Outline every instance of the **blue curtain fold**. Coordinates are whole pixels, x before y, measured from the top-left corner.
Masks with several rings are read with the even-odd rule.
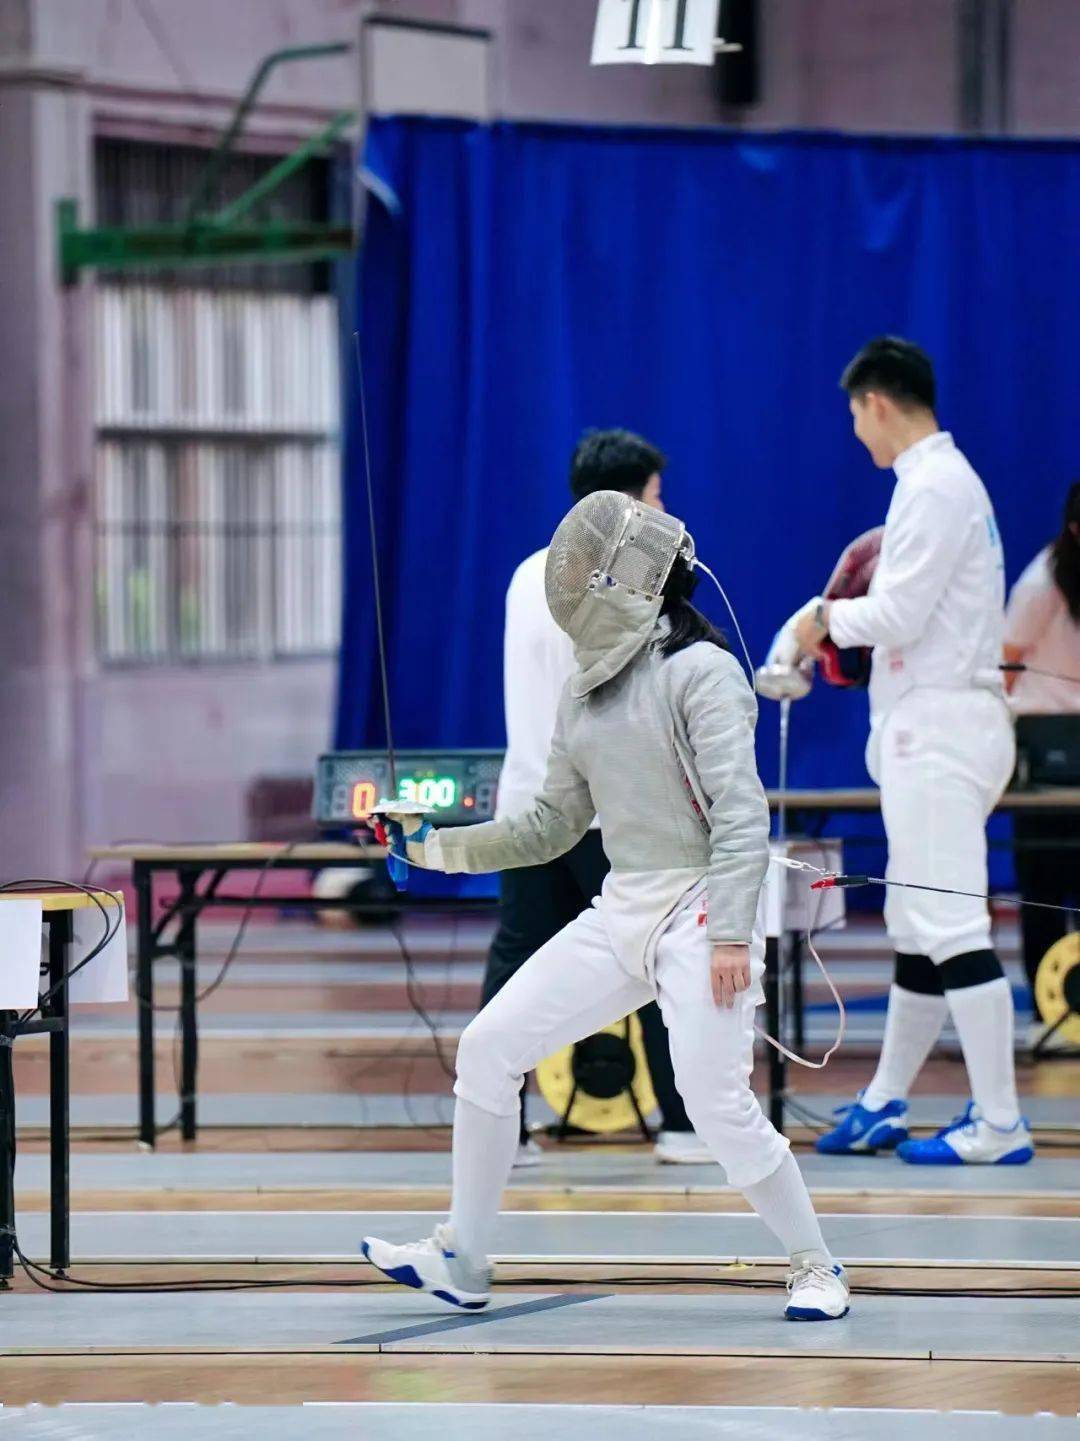
[[[518,561],[545,543],[568,506],[567,467],[573,444],[584,427],[624,425],[644,433],[670,456],[664,491],[670,508],[685,519],[733,601],[756,660],[780,622],[823,584],[845,542],[885,516],[893,476],[876,471],[853,436],[838,373],[863,340],[883,331],[909,336],[928,348],[939,372],[940,414],[987,483],[1001,520],[1010,582],[1056,528],[1066,484],[1077,474],[1075,337],[1080,329],[1075,254],[1080,221],[1077,144],[858,138],[379,118],[370,125],[363,165],[376,182],[358,263],[356,311],[367,391],[396,741],[402,746],[502,744],[501,647],[504,591]],[[380,745],[384,735],[374,633],[365,481],[358,429],[357,374],[349,369],[344,472],[346,581],[337,745]],[[819,687],[792,714],[791,783],[798,785],[864,784],[865,698]],[[759,748],[764,779],[776,780],[775,709],[763,701]],[[707,582],[697,596],[720,624],[727,616]]]

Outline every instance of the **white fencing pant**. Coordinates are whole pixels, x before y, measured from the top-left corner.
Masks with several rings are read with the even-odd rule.
[[[988,884],[985,822],[1012,775],[1015,759],[1014,730],[1004,701],[988,689],[915,688],[902,698],[872,732],[867,751],[867,768],[880,787],[882,813],[888,841],[887,878],[985,894]],[[961,954],[992,948],[990,914],[985,900],[889,887],[884,912],[888,934],[896,952],[928,956],[936,965]]]
[[[790,1146],[768,1121],[750,1087],[755,1005],[752,992],[740,997],[732,1009],[717,1007],[710,990],[710,945],[694,904],[675,913],[657,946],[654,989],[648,980],[630,973],[619,961],[599,912],[589,908],[532,957],[466,1028],[458,1046],[456,1095],[491,1114],[516,1116],[523,1075],[546,1056],[617,1021],[656,997],[668,1028],[675,1080],[693,1125],[735,1187],[744,1189],[774,1174]]]

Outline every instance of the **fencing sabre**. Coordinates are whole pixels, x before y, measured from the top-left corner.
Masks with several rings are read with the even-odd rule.
[[[375,623],[391,794],[394,799],[384,797],[378,801],[372,811],[376,840],[387,848],[387,871],[396,889],[403,890],[407,887],[409,862],[406,856],[397,852],[392,843],[399,838],[393,832],[401,830],[386,823],[383,813],[391,806],[397,814],[426,815],[426,808],[416,803],[399,801],[396,756],[393,735],[384,622],[383,617],[373,478],[367,415],[366,391],[359,333],[354,329],[353,338],[359,391],[362,450],[365,478],[371,552],[371,569]],[[404,834],[400,838],[404,850]]]

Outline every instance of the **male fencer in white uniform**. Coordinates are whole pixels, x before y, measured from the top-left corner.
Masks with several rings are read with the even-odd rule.
[[[872,340],[852,361],[842,376],[857,436],[880,469],[894,468],[896,479],[878,564],[866,597],[809,603],[796,625],[800,648],[813,655],[826,637],[838,647],[872,647],[868,770],[879,786],[888,846],[887,879],[975,893],[975,897],[889,887],[884,918],[897,957],[882,1051],[875,1075],[835,1129],[819,1140],[818,1150],[831,1154],[897,1149],[903,1160],[917,1164],[1021,1164],[1034,1156],[1030,1132],[1019,1111],[1014,1072],[1014,1014],[1010,988],[992,945],[987,893],[986,821],[1012,774],[1016,750],[999,668],[1003,639],[1004,569],[1001,542],[991,502],[977,474],[935,417],[935,383],[931,361],[919,347],[899,338]],[[973,1098],[960,1119],[928,1140],[909,1140],[906,1119],[908,1092],[950,1014],[961,1042]]]
[[[755,1009],[763,1000],[764,938],[757,912],[768,856],[769,816],[753,753],[756,705],[742,670],[720,635],[689,602],[695,583],[693,542],[680,522],[620,493],[599,490],[579,502],[556,530],[547,559],[544,584],[552,617],[574,642],[575,668],[561,695],[542,791],[525,810],[490,823],[435,831],[418,817],[386,810],[411,861],[452,872],[482,872],[537,865],[571,850],[598,814],[611,867],[599,898],[523,964],[466,1029],[458,1046],[450,1218],[429,1240],[405,1247],[366,1237],[363,1253],[391,1278],[456,1306],[478,1309],[490,1301],[489,1257],[501,1198],[518,1144],[518,1088],[537,1060],[657,999],[668,1027],[675,1078],[697,1133],[792,1257],[788,1318],[829,1321],[848,1311],[848,1284],[826,1246],[789,1142],[770,1125],[750,1087]]]

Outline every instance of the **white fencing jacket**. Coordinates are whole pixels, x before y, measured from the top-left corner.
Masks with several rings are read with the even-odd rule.
[[[499,780],[495,819],[501,819],[527,809],[543,787],[560,696],[575,667],[572,641],[554,622],[547,604],[544,582],[547,546],[520,563],[512,578],[506,596],[504,642],[504,711],[508,746]]]
[[[867,596],[832,602],[829,623],[830,636],[838,647],[873,646],[870,698],[871,720],[878,723],[905,694],[917,687],[1002,689],[1001,672],[1005,593],[1003,549],[992,505],[981,480],[947,432],[936,432],[908,448],[895,461],[896,484],[888,512],[881,555]]]

